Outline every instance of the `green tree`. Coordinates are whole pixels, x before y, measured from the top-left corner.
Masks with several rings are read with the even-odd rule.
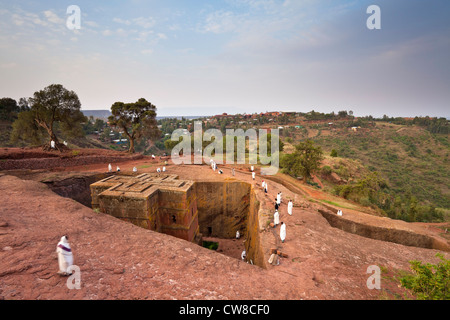
[[[170,151],[181,142],[181,137],[179,141],[172,141],[170,138],[164,141],[164,146],[166,150]]]
[[[19,112],[28,111],[30,110],[29,103],[28,105],[28,100],[25,98],[20,98],[18,103],[19,111]]]
[[[272,134],[270,133],[266,133],[268,134],[262,135],[259,139],[259,141],[264,141],[265,138],[267,142],[267,156],[271,156],[272,154]],[[279,147],[278,152],[282,152],[284,149],[284,143],[280,138],[278,143]]]
[[[332,149],[330,156],[333,157],[338,157],[338,153],[336,149]]]
[[[30,143],[35,146],[42,145],[46,137],[46,132],[36,122],[33,113],[29,112],[19,112],[18,118],[12,125],[12,132],[10,138],[10,143],[16,144],[20,142],[25,144]]]
[[[295,177],[303,176],[306,179],[310,179],[312,173],[319,169],[320,164],[323,159],[323,154],[322,150],[320,146],[315,146],[313,141],[309,140],[298,144],[294,153],[284,155],[281,159],[281,165],[284,170],[289,174]]]
[[[43,89],[34,93],[33,97],[28,99],[29,111],[20,112],[21,117],[16,120],[13,125],[12,140],[21,139],[35,141],[44,131],[48,139],[48,143],[43,146],[44,150],[51,150],[51,141],[55,141],[55,146],[57,150],[61,151],[66,148],[64,144],[60,143],[57,137],[55,128],[57,127],[66,135],[70,137],[75,137],[83,135],[82,124],[88,120],[81,111],[81,104],[79,99],[75,92],[67,90],[61,84],[53,84]],[[32,137],[34,131],[37,137]]]
[[[100,132],[105,126],[106,125],[105,121],[101,120],[103,119],[96,118],[94,124],[94,128],[95,130]]]
[[[156,107],[145,99],[141,98],[136,103],[129,103],[117,102],[112,105],[111,109],[112,115],[108,119],[111,126],[115,126],[120,128],[128,138],[130,143],[129,153],[135,153],[135,141],[144,138],[152,140],[160,137],[161,133],[157,127],[156,114]]]
[[[0,120],[4,120],[12,122],[16,119],[17,119],[17,115],[20,111],[20,107],[17,104],[16,100],[15,100],[11,98],[1,98],[0,101]]]

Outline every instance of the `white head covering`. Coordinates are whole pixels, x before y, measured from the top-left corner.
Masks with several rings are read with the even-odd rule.
[[[58,251],[65,255],[72,255],[71,249],[70,245],[68,241],[68,238],[65,234],[61,239],[57,246],[57,251]]]
[[[65,235],[63,236],[62,236],[59,243],[57,244],[63,244],[65,247],[70,249],[70,245],[68,241],[68,237]]]

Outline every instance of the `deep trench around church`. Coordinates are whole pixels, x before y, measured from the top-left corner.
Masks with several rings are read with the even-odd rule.
[[[258,218],[259,203],[256,198],[250,184],[238,181],[217,182],[213,181],[201,182],[196,181],[194,185],[198,214],[198,221],[199,231],[202,236],[202,241],[197,244],[202,245],[206,241],[218,242],[219,246],[216,252],[241,260],[241,253],[245,250],[247,254],[247,261],[255,265],[264,266],[259,240],[258,227]],[[114,175],[102,173],[104,174],[79,174],[68,178],[52,179],[44,181],[52,191],[63,197],[70,198],[92,209],[91,185]],[[242,236],[236,240],[236,230]],[[174,219],[173,215],[168,219]]]

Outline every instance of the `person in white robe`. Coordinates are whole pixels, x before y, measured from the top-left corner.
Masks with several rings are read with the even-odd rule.
[[[135,168],[134,166],[133,171],[133,172],[137,172],[138,171],[136,166]]]
[[[108,166],[108,172],[112,172],[112,167],[110,163]]]
[[[254,166],[251,166],[251,171],[254,172]]]
[[[241,254],[241,259],[244,261],[246,257],[246,251],[244,250]]]
[[[68,270],[69,267],[73,265],[73,253],[72,253],[70,245],[68,241],[68,236],[63,236],[57,246],[56,253],[57,251],[58,257],[59,270],[58,274],[66,276],[69,275]]]
[[[65,141],[63,142],[66,147],[68,146],[68,143]]]
[[[284,243],[286,238],[286,224],[283,223],[285,222],[281,222],[280,233],[280,237],[282,242]]]
[[[343,216],[343,214],[342,210],[338,210],[337,216],[338,215],[339,216]]]
[[[254,172],[252,172],[252,178],[254,181],[256,177],[256,173]]]
[[[266,183],[263,179],[262,184],[262,188],[265,189],[265,185]]]
[[[288,204],[288,214],[291,215],[293,214],[293,203],[291,199]]]
[[[279,223],[280,225],[279,216],[279,212],[277,211],[275,211],[274,216],[274,224],[276,227]]]
[[[53,139],[51,142],[51,148],[54,149],[56,148],[55,142]]]
[[[277,195],[276,203],[279,205],[281,204],[281,196],[279,192]]]
[[[240,233],[238,230],[236,233],[236,239],[240,239]]]
[[[163,167],[162,172],[166,172],[166,167]]]
[[[116,168],[117,173],[118,172],[120,172],[120,167],[118,165]]]

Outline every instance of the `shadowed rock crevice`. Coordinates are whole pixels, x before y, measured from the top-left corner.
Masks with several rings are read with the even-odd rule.
[[[94,175],[78,175],[61,179],[48,178],[41,181],[47,185],[52,191],[59,195],[63,197],[72,199],[84,205],[84,206],[91,207],[92,200],[91,196],[90,185],[107,177],[108,177],[108,174],[96,174]]]

